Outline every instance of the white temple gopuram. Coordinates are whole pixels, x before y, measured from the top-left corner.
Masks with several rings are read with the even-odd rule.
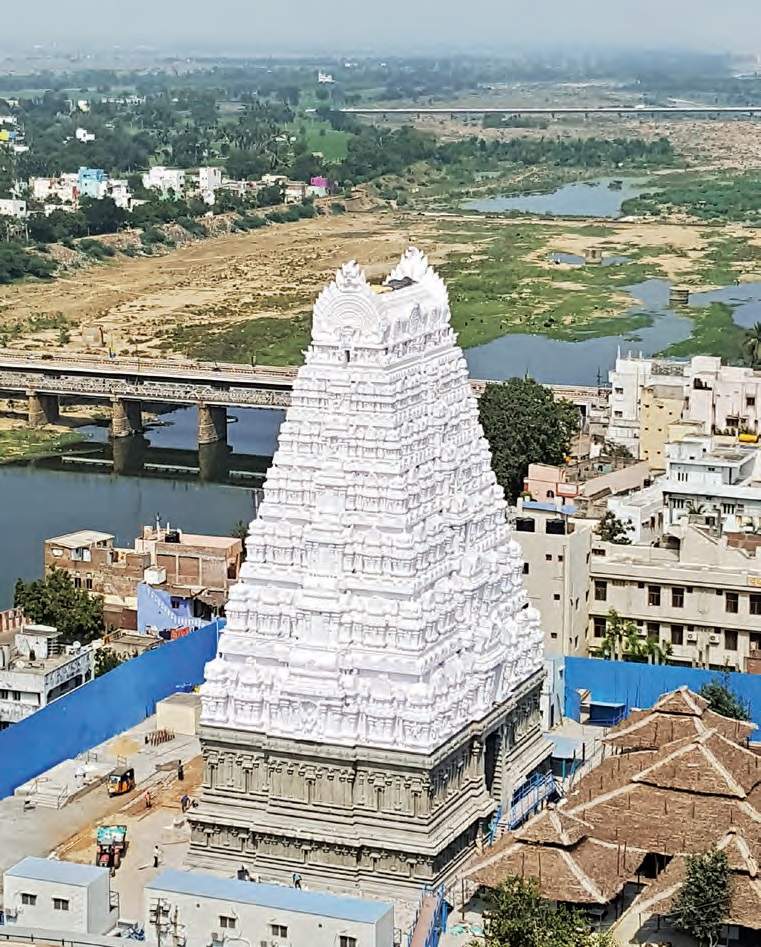
[[[382,287],[371,287],[355,262],[344,265],[314,306],[312,341],[297,376],[259,511],[246,539],[247,559],[227,606],[228,623],[201,690],[205,779],[199,807],[192,812],[191,864],[232,872],[243,864],[260,879],[290,882],[294,871],[311,884],[339,890],[409,893],[447,878],[470,852],[498,806],[509,807],[514,788],[545,759],[538,712],[542,677],[542,638],[538,613],[526,604],[520,548],[510,536],[503,493],[496,481],[462,352],[451,329],[447,288],[418,249],[409,249]]]

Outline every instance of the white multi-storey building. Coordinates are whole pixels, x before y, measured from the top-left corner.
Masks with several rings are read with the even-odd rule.
[[[149,189],[158,190],[165,196],[171,192],[178,196],[184,194],[186,183],[186,172],[182,169],[173,169],[162,166],[155,166],[142,176],[143,186]]]
[[[259,511],[247,539],[247,559],[227,606],[228,623],[201,690],[206,781],[200,807],[192,813],[191,862],[234,870],[243,853],[263,880],[289,880],[293,872],[336,888],[403,893],[451,877],[500,803],[508,811],[515,787],[546,761],[549,749],[541,734],[542,635],[537,611],[530,606],[523,582],[523,556],[507,525],[505,497],[495,478],[464,359],[451,327],[447,288],[419,251],[410,248],[382,287],[372,288],[355,262],[344,266],[313,307],[312,342],[297,376]]]
[[[16,634],[14,644],[0,646],[0,729],[18,722],[63,695],[87,682],[92,676],[92,652],[91,648],[62,649],[58,642],[58,630],[49,626],[28,624]]]
[[[27,201],[13,198],[7,199],[0,198],[0,216],[6,216],[13,217],[17,219],[24,219],[27,215]]]
[[[761,373],[745,367],[722,365],[720,357],[696,356],[688,361],[670,360],[629,356],[617,359],[615,368],[611,372],[610,420],[607,435],[608,440],[626,446],[636,457],[646,454],[658,454],[658,447],[669,440],[669,425],[680,421],[691,422],[705,433],[761,433]]]
[[[223,175],[221,167],[208,166],[204,167],[200,167],[198,172],[199,178],[198,184],[200,192],[214,192],[222,186]]]

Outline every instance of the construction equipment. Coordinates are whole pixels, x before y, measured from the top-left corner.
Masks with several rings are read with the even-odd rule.
[[[109,774],[108,781],[108,793],[109,797],[119,796],[127,793],[131,791],[136,787],[134,769],[130,767],[128,768],[119,768],[114,770]]]
[[[117,869],[120,865],[126,851],[127,844],[126,837],[128,828],[124,825],[111,825],[98,827],[96,835],[96,866]]]

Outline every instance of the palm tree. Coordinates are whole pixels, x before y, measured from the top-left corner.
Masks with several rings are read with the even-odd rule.
[[[746,337],[744,341],[744,347],[747,353],[751,368],[755,369],[761,366],[761,322],[756,322],[750,329],[746,330]]]

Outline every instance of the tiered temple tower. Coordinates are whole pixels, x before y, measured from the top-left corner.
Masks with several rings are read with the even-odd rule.
[[[504,496],[495,479],[463,356],[452,331],[446,286],[419,251],[410,248],[382,287],[373,289],[355,262],[344,265],[314,306],[312,341],[298,374],[259,512],[247,539],[247,560],[227,606],[228,623],[201,690],[205,780],[200,805],[192,814],[191,864],[232,872],[243,863],[263,880],[291,881],[292,873],[327,888],[409,894],[449,876],[473,846],[498,805],[509,806],[514,786],[544,760],[538,708],[543,665],[539,614],[526,603],[519,546],[509,535]]]

